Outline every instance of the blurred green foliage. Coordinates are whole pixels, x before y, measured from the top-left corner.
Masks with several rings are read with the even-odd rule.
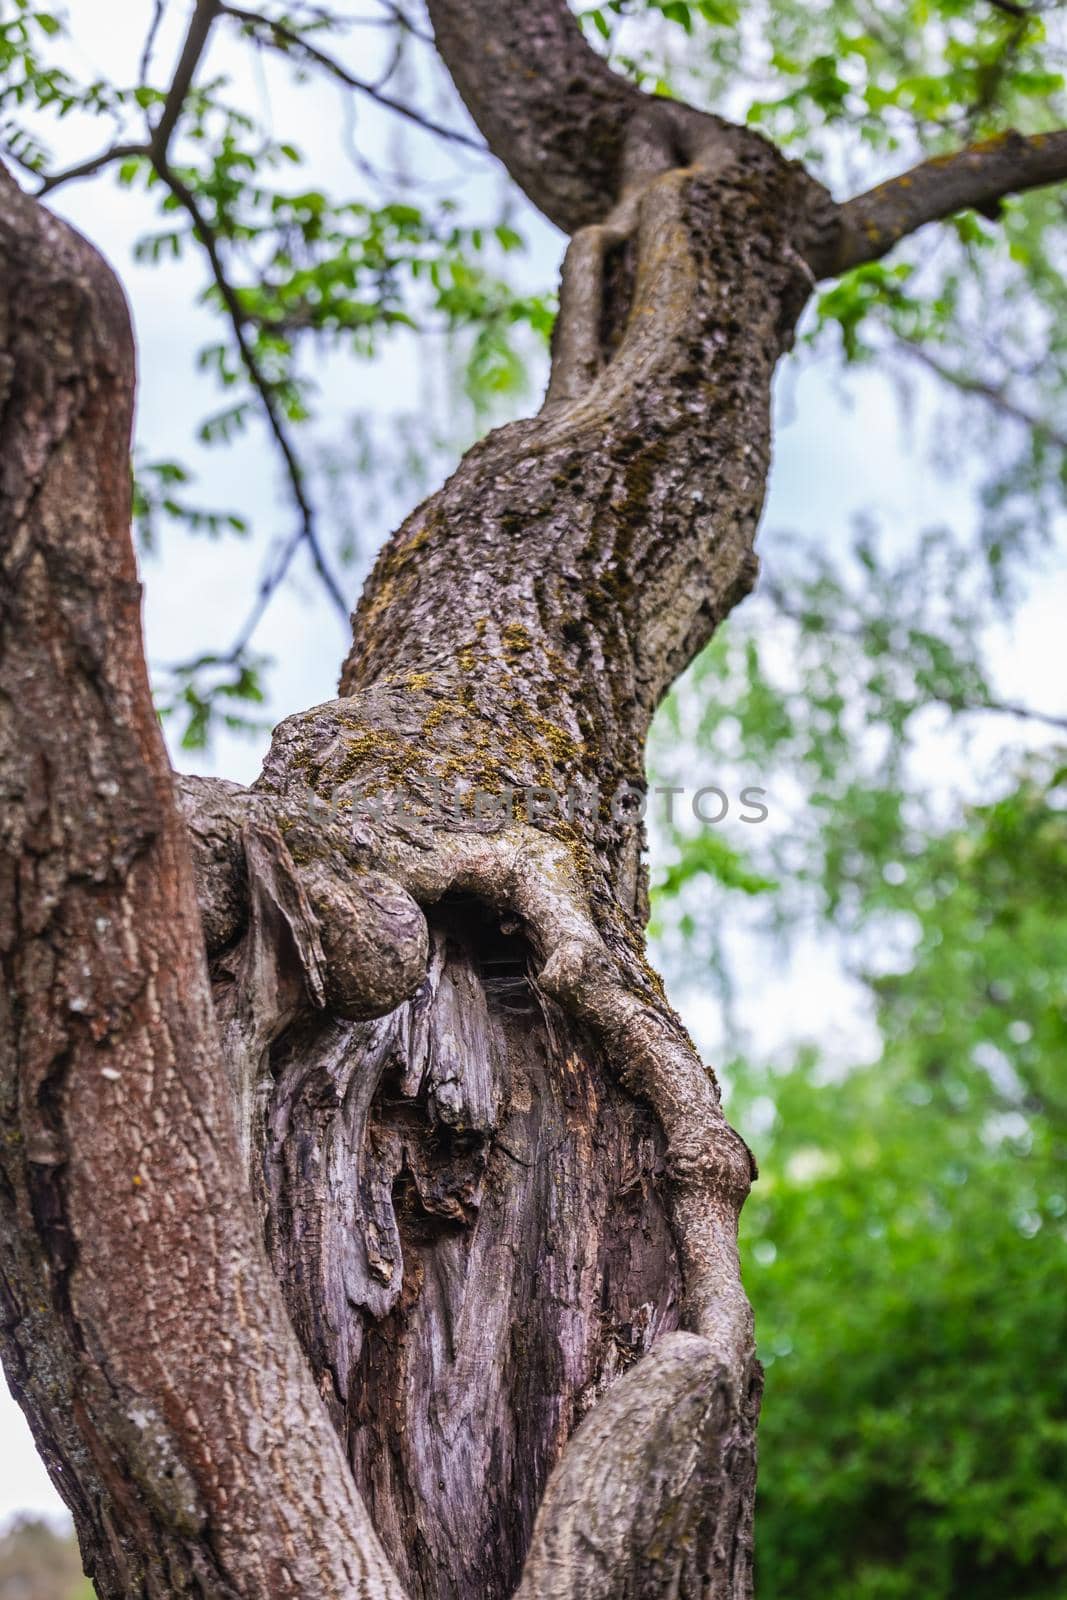
[[[980,649],[997,590],[978,554],[961,574],[960,552],[944,532],[890,561],[862,528],[850,563],[797,548],[758,606],[734,617],[665,705],[652,742],[652,779],[680,783],[694,768],[729,791],[757,780],[768,790],[766,825],[701,832],[680,808],[654,886],[657,952],[681,1002],[714,989],[727,1025],[726,1108],[756,1152],[762,1174],[742,1217],[742,1254],[766,1373],[757,1528],[758,1600],[1060,1600],[1067,1591],[1067,1365],[1067,776],[1067,748],[1060,726],[1001,710],[1009,734],[995,761],[966,774],[984,798],[968,805],[925,772],[930,751],[996,713]],[[833,952],[868,999],[877,1046],[853,1060],[828,1014],[825,1035],[761,1050],[748,1039],[744,965],[753,958],[784,970],[804,937]]]
[[[90,1581],[83,1576],[81,1561],[73,1536],[59,1531],[43,1519],[24,1517],[13,1522],[0,1537],[0,1600],[91,1600],[95,1592]]]
[[[764,1172],[742,1221],[745,1277],[755,1304],[766,1377],[757,1549],[760,1600],[913,1600],[1061,1599],[1067,1584],[1067,1368],[1061,1358],[1067,1335],[1067,995],[1065,771],[1028,779],[994,805],[976,808],[963,827],[934,838],[914,856],[892,894],[918,921],[913,967],[873,983],[884,1050],[874,1065],[830,1073],[814,1049],[773,1067],[738,1061],[729,1070],[731,1112],[752,1138]]]

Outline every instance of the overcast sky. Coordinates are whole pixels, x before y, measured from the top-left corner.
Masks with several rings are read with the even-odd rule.
[[[104,251],[125,283],[132,307],[139,350],[137,436],[149,454],[194,460],[201,477],[194,495],[205,503],[239,509],[257,530],[253,541],[193,542],[176,536],[143,565],[147,650],[151,661],[178,659],[227,644],[248,605],[270,541],[284,536],[292,525],[277,462],[257,429],[232,450],[203,452],[188,443],[197,422],[220,403],[216,389],[194,366],[195,350],[215,334],[215,323],[193,303],[205,280],[198,260],[151,269],[132,262],[132,243],[152,225],[152,204],[104,179],[62,190],[53,203]],[[973,515],[965,485],[936,476],[918,440],[930,402],[920,383],[911,429],[903,428],[893,387],[875,375],[850,379],[846,396],[835,377],[787,361],[778,386],[776,454],[760,546],[765,565],[796,532],[843,543],[855,514],[876,507],[884,526],[910,539],[919,528],[943,521],[958,526]],[[864,994],[849,982],[825,944],[802,945],[790,971],[753,959],[748,1004],[758,1046],[772,1049],[788,1038],[831,1032],[840,1050],[860,1059],[875,1046]],[[270,720],[333,696],[346,632],[300,566],[294,584],[274,601],[254,643],[277,661],[270,680]],[[212,51],[207,70],[232,72],[238,98],[259,109],[268,102],[276,134],[294,138],[314,158],[313,179],[340,192],[355,186],[338,98],[330,88],[293,88],[282,71],[250,72],[247,53],[222,40]],[[1067,606],[1067,573],[1045,571],[1010,628],[1000,628],[988,640],[996,688],[1003,697],[1056,709],[1057,687],[1063,680],[1061,639]],[[354,409],[394,412],[417,409],[437,360],[407,340],[388,349],[372,368],[334,361],[321,369],[322,438],[341,439],[344,419]],[[132,80],[151,4],[144,0],[72,0],[67,9],[77,46],[71,62],[76,71]],[[0,1521],[18,1509],[61,1510],[16,1405],[0,1393]],[[922,752],[930,784],[966,788],[1001,740],[1018,734],[990,717],[965,755],[957,737],[932,728]],[[225,736],[207,756],[172,752],[177,766],[249,781],[258,770],[267,734],[259,739]],[[539,288],[554,282],[562,238],[517,201],[516,213],[532,247],[523,270]],[[468,212],[492,216],[501,180],[485,165],[472,168],[465,181]],[[106,142],[104,130],[72,126],[53,142],[61,159],[76,159]],[[718,1024],[711,1001],[689,995],[685,1018],[713,1056]],[[173,60],[188,7],[176,2],[160,38],[159,63]],[[364,149],[385,150],[397,131],[367,115],[357,130]],[[443,157],[417,134],[405,135],[408,158],[432,172]],[[358,502],[350,511],[368,547],[387,533]],[[716,778],[695,759],[694,786]]]

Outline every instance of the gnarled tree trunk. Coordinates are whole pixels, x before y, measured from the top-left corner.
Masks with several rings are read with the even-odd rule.
[[[4,180],[0,201],[0,791],[2,1337],[5,1363],[103,1596],[363,1597],[741,1600],[750,1594],[758,1371],[735,1243],[751,1160],[643,954],[642,832],[618,795],[639,781],[645,737],[657,700],[755,579],[753,541],[767,474],[770,382],[814,277],[883,253],[895,236],[984,192],[979,164],[961,159],[841,207],[757,135],[625,85],[588,49],[560,1],[429,0],[440,50],[483,133],[536,204],[570,233],[549,391],[539,416],[490,434],[387,544],[359,606],[338,699],[283,722],[255,786],[171,778],[151,706],[140,647],[126,470],[133,358],[121,292],[90,247]],[[1048,181],[1049,141],[1028,150],[1033,182]]]
[[[212,937],[216,991],[275,1270],[377,1528],[408,1592],[431,1600],[510,1595],[519,1579],[545,1483],[583,1415],[598,1412],[554,1486],[525,1582],[530,1593],[747,1593],[758,1373],[736,1259],[736,1218],[750,1178],[748,1153],[722,1120],[717,1093],[643,961],[641,831],[617,794],[640,781],[647,724],[664,689],[754,578],[752,543],[767,471],[769,382],[810,277],[792,243],[797,177],[759,140],[722,150],[714,134],[685,171],[650,167],[607,223],[578,233],[568,257],[552,381],[541,416],[493,433],[393,538],[366,588],[338,700],[282,723],[254,790],[183,785],[205,882],[219,899],[220,854],[246,887]]]

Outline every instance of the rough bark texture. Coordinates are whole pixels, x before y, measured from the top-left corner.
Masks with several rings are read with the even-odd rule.
[[[132,358],[122,295],[89,247],[4,181],[0,195],[0,943],[5,989],[0,1005],[0,1323],[4,1360],[103,1595],[569,1600],[748,1600],[760,1377],[735,1244],[752,1158],[722,1117],[718,1091],[644,961],[642,832],[611,797],[640,778],[645,735],[658,698],[755,580],[753,543],[768,468],[770,383],[812,282],[990,184],[974,152],[842,207],[757,135],[625,85],[587,48],[561,0],[428,0],[441,52],[476,122],[533,201],[570,232],[550,387],[540,415],[487,437],[385,547],[360,604],[338,699],[283,722],[255,786],[170,777],[147,691],[127,521]],[[1023,182],[1046,181],[1064,153],[1026,141]],[[218,8],[202,2],[192,22],[206,35]],[[579,789],[566,815],[549,798]]]
[[[738,1595],[748,1593],[757,1373],[735,1252],[736,1216],[749,1181],[749,1156],[722,1120],[717,1093],[642,960],[641,830],[607,805],[619,782],[639,782],[646,728],[660,694],[755,578],[752,544],[768,465],[769,383],[810,280],[791,242],[809,185],[760,139],[697,151],[691,167],[646,177],[608,223],[579,233],[568,256],[552,386],[542,416],[490,435],[391,541],[365,591],[338,700],[284,722],[254,792],[186,783],[215,939],[217,997],[276,1271],[380,1534],[410,1593],[429,1599],[512,1593],[551,1467],[564,1460],[523,1593],[560,1593]],[[347,961],[348,1003],[330,997],[337,930],[352,923],[351,900],[406,892],[429,912],[429,962],[420,926],[394,908],[375,922],[374,954]],[[640,1362],[618,1390],[619,1425],[577,1435],[573,1463],[563,1449],[582,1414],[662,1335],[680,1326],[663,1364]],[[597,783],[605,801],[569,817],[538,816],[525,794]],[[512,818],[477,815],[473,793],[518,794]],[[387,997],[366,997],[351,975],[400,973]],[[451,818],[433,814],[436,784],[467,791]],[[404,796],[410,814],[370,814],[365,799]],[[610,1560],[573,1528],[601,1524]],[[581,1486],[600,1482],[612,1495],[585,1505]],[[219,862],[245,875],[243,905]],[[605,265],[624,287],[605,298]],[[662,1499],[647,1499],[651,1459]]]
[[[639,835],[598,808],[569,820],[351,819],[352,796],[386,784],[426,795],[436,778],[493,787],[635,776],[649,714],[670,673],[747,583],[765,460],[767,385],[796,301],[796,264],[775,233],[752,235],[745,181],[734,170],[657,178],[619,228],[632,304],[604,318],[604,357],[582,351],[581,298],[597,291],[601,237],[580,241],[568,278],[553,394],[542,418],[491,438],[398,536],[369,589],[340,700],[283,724],[257,789],[182,783],[199,882],[203,945],[193,919],[192,881],[140,657],[126,466],[132,372],[126,315],[112,278],[88,247],[7,184],[2,238],[7,396],[3,417],[4,1013],[4,1360],[66,1499],[101,1594],[507,1595],[535,1538],[524,1592],[576,1593],[744,1593],[748,1582],[756,1372],[733,1240],[749,1157],[722,1120],[717,1094],[640,956]],[[741,291],[757,334],[749,358],[714,365]],[[788,205],[789,170],[756,145],[751,181]],[[702,235],[733,217],[736,237],[713,274]],[[703,475],[720,505],[671,523]],[[660,613],[637,597],[659,569],[675,593]],[[616,1553],[607,1566],[580,1530],[591,1515]],[[597,1511],[579,1504],[585,1482],[614,1486]],[[389,585],[399,592],[392,644],[382,634]],[[203,944],[213,954],[215,1020],[208,1011]],[[726,451],[752,464],[708,474]],[[508,557],[524,527],[530,564]],[[642,1488],[654,1458],[659,1500]],[[276,1280],[309,1363],[299,1357]]]
[[[129,831],[145,786],[145,822],[122,853],[105,850],[90,897],[106,948],[139,906],[136,943],[122,947],[138,1070],[117,1041],[95,952],[83,962],[93,983],[72,1026],[67,998],[49,1000],[58,1041],[38,1072],[47,1089],[13,1102],[19,1135],[30,1104],[46,1104],[54,1147],[47,1160],[13,1157],[11,1200],[53,1309],[45,1342],[26,1324],[29,1263],[13,1269],[8,1334],[16,1376],[33,1407],[41,1347],[53,1350],[67,1389],[37,1402],[45,1447],[64,1429],[84,1454],[83,1387],[105,1381],[119,1408],[104,1415],[94,1474],[65,1460],[61,1478],[102,1593],[406,1593],[429,1600],[526,1594],[745,1596],[749,1591],[758,1372],[736,1256],[736,1217],[750,1180],[750,1156],[723,1120],[717,1091],[643,960],[642,830],[609,805],[617,784],[640,782],[644,736],[659,696],[755,578],[752,544],[767,470],[770,381],[811,279],[793,241],[814,187],[762,141],[685,112],[641,114],[559,14],[559,49],[577,48],[571,103],[590,136],[606,115],[618,147],[589,173],[562,162],[559,217],[572,222],[604,192],[603,219],[581,229],[567,254],[551,387],[541,416],[492,434],[390,542],[365,592],[338,700],[283,723],[257,786],[181,781],[214,990],[218,1048],[204,1006],[202,957],[178,908],[188,886],[139,663],[136,762],[122,752],[131,717],[97,686],[108,673],[133,697],[136,594],[118,487],[83,549],[73,509],[57,524],[11,520],[11,537],[37,573],[61,546],[69,574],[38,605],[61,618],[65,592],[87,585],[103,623],[91,659],[42,668],[46,642],[12,614],[6,681],[31,685],[36,712],[9,745],[14,796],[52,719],[40,698],[91,680],[68,763],[83,812],[87,749]],[[75,462],[87,455],[121,480],[129,381],[126,327],[85,317],[85,338],[100,341],[76,361],[77,379],[102,396],[110,432],[72,441],[50,389],[41,404],[34,484],[52,483],[56,429]],[[133,1274],[132,1247],[165,1264],[177,1308],[167,1315],[146,1286],[150,1337],[110,1287],[101,1252]],[[516,120],[516,171],[541,173],[549,120],[521,95],[500,102]],[[249,1302],[259,1350],[280,1372],[235,1404]],[[35,261],[35,230],[60,231],[19,199],[8,253]],[[260,1233],[308,1364],[300,1373],[252,1232]],[[263,1407],[306,1436],[263,1463]],[[23,965],[39,947],[16,928],[12,988],[25,1012],[36,994]],[[562,816],[536,803],[577,783],[599,785],[602,798]],[[160,1465],[143,1468],[123,1443],[130,1414],[146,1419]],[[33,326],[46,370],[65,324],[49,266],[53,321]],[[178,1526],[167,1524],[149,1470],[180,1484]],[[510,814],[480,815],[470,793],[524,791]],[[65,938],[50,899],[39,942],[54,962]],[[415,813],[364,815],[362,800],[401,793]],[[166,973],[178,1012],[160,1015],[147,973]],[[265,1535],[255,1497],[279,1496],[280,1533]],[[285,1510],[301,1506],[319,1539],[284,1534]],[[328,1415],[351,1467],[340,1474],[320,1431]],[[437,784],[467,792],[452,815],[434,814]],[[254,1427],[244,1449],[224,1432],[235,1407]],[[29,1198],[40,1165],[55,1228]],[[69,1065],[71,1027],[89,1055],[81,1073]],[[54,872],[77,877],[67,836]],[[351,1521],[347,1549],[330,1537],[335,1516]],[[70,504],[106,505],[93,481]],[[9,860],[32,853],[17,831]]]
[[[86,1561],[102,1596],[399,1594],[290,1328],[259,1238],[238,1156],[235,1118],[217,1047],[189,854],[146,681],[140,638],[139,592],[128,529],[132,346],[124,302],[109,269],[82,240],[19,193],[5,174],[0,199],[0,729],[0,955],[4,971],[0,1009],[0,1322],[5,1368],[56,1483],[73,1512]]]

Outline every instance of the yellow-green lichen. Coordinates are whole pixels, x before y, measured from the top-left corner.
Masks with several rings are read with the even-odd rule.
[[[530,651],[533,647],[533,642],[528,631],[521,623],[513,622],[507,624],[501,631],[501,638],[505,655],[511,659]]]

